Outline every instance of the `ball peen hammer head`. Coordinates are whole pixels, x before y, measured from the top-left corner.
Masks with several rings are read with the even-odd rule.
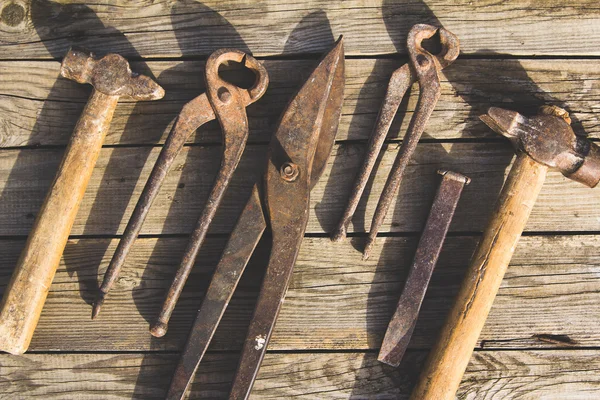
[[[525,117],[517,112],[495,107],[491,107],[480,119],[496,132],[506,137],[511,141],[517,152],[523,152],[539,163],[558,170],[566,177],[594,188],[600,180],[600,148],[585,137],[576,135],[570,125],[571,121],[566,111],[556,106],[542,106],[538,115],[531,117]]]
[[[116,96],[127,96],[137,100],[154,100],[161,99],[165,94],[164,89],[149,77],[132,72],[127,60],[118,54],[109,54],[97,59],[93,53],[84,50],[71,48],[63,59],[60,72],[62,76],[80,83],[88,83],[94,86],[95,90],[107,95]]]

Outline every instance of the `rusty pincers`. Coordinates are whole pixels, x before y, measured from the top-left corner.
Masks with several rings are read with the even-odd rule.
[[[443,28],[438,28],[425,24],[417,24],[412,27],[407,38],[407,44],[410,62],[397,69],[392,75],[378,117],[375,127],[368,144],[367,154],[360,169],[343,215],[337,227],[332,234],[332,240],[339,241],[345,237],[347,228],[356,209],[395,115],[406,92],[413,83],[418,82],[420,90],[417,107],[385,185],[376,209],[372,222],[367,243],[362,258],[367,259],[380,227],[384,219],[392,199],[397,194],[403,173],[414,151],[440,95],[440,81],[439,72],[453,62],[459,55],[459,40],[454,34]],[[433,55],[422,47],[422,42],[434,36],[438,31],[442,48],[439,54]]]
[[[245,148],[249,132],[246,107],[260,99],[266,91],[269,79],[265,67],[254,58],[237,49],[220,49],[211,54],[206,63],[205,76],[207,91],[187,103],[180,113],[169,135],[146,184],[106,272],[92,312],[92,319],[97,316],[108,292],[116,280],[127,256],[160,189],[161,185],[186,141],[202,125],[216,118],[220,123],[223,133],[223,154],[219,171],[203,212],[192,234],[181,263],[161,311],[158,323],[151,327],[151,333],[156,336],[162,336],[166,333],[167,323],[191,269],[212,220]],[[219,67],[228,62],[237,62],[254,72],[256,79],[251,89],[243,89],[224,80],[219,76]]]

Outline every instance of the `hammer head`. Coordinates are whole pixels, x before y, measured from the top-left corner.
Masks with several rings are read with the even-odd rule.
[[[533,117],[526,117],[514,111],[493,107],[485,114],[479,118],[496,132],[508,138],[518,152],[523,152],[539,163],[558,170],[566,177],[594,188],[600,180],[600,148],[585,137],[576,135],[570,125],[570,119],[566,111],[554,106],[545,106],[540,109],[539,114]]]
[[[88,83],[94,86],[94,89],[107,95],[120,96],[127,96],[137,100],[157,100],[164,96],[164,89],[149,77],[132,72],[126,59],[116,54],[109,54],[99,59],[92,53],[86,51],[70,48],[61,65],[61,75],[66,78],[74,80],[79,83]]]

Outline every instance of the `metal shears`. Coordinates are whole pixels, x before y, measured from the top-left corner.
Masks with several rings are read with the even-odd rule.
[[[205,76],[207,91],[184,105],[160,153],[106,272],[92,312],[92,319],[97,316],[108,292],[116,280],[127,256],[140,231],[148,212],[177,156],[190,136],[202,125],[216,118],[220,123],[223,134],[223,154],[220,168],[205,207],[192,234],[157,321],[151,326],[151,333],[155,336],[162,336],[166,333],[168,321],[190,272],[207,231],[245,148],[249,132],[246,107],[260,99],[266,91],[269,81],[266,68],[253,57],[235,49],[220,49],[211,54],[206,63]],[[222,79],[219,75],[219,67],[228,62],[239,62],[255,73],[255,81],[251,89],[244,89]]]
[[[207,348],[245,268],[259,240],[268,225],[272,233],[272,244],[270,256],[258,299],[242,352],[241,358],[229,399],[246,399],[249,395],[266,351],[281,305],[289,284],[295,262],[304,236],[309,214],[310,191],[323,172],[334,142],[340,118],[344,86],[344,55],[341,37],[332,50],[323,57],[306,82],[288,105],[270,144],[264,180],[255,184],[250,197],[234,228],[210,283],[178,364],[167,395],[167,399],[182,399]]]
[[[356,209],[399,106],[407,90],[413,83],[418,82],[420,91],[417,106],[377,205],[370,229],[369,236],[362,256],[366,260],[392,200],[397,194],[405,168],[408,164],[440,95],[440,71],[454,62],[460,53],[459,39],[448,30],[424,24],[417,24],[412,27],[407,38],[407,44],[410,62],[393,72],[377,120],[374,130],[369,140],[366,156],[356,178],[351,194],[340,222],[332,234],[332,240],[339,241],[345,237],[347,228]],[[439,31],[441,50],[439,54],[432,54],[422,47],[422,42],[434,36]]]

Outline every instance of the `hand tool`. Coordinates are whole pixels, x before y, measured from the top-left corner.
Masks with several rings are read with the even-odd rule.
[[[372,134],[367,147],[367,154],[359,171],[343,215],[337,227],[332,234],[332,240],[339,241],[345,237],[347,228],[356,209],[397,110],[407,90],[413,83],[418,82],[420,90],[417,106],[400,149],[384,187],[371,224],[368,240],[363,253],[363,258],[367,259],[376,237],[393,197],[397,194],[404,170],[407,166],[440,95],[440,71],[452,63],[459,55],[459,39],[446,29],[418,23],[412,27],[407,38],[407,45],[411,64],[405,64],[393,73]],[[439,35],[442,49],[439,54],[433,55],[422,47],[422,42],[434,36],[437,31]]]
[[[98,59],[93,54],[80,50],[70,49],[63,60],[60,72],[62,77],[93,85],[94,89],[76,125],[71,139],[50,189],[36,219],[0,306],[0,350],[20,355],[27,349],[38,320],[80,204],[99,154],[120,96],[128,96],[137,100],[155,100],[164,97],[164,90],[149,77],[132,73],[126,60],[118,54],[110,54]]]
[[[377,360],[395,367],[399,365],[406,350],[416,324],[418,315],[432,274],[438,259],[442,246],[464,186],[470,184],[470,178],[456,172],[445,170],[441,170],[437,172],[443,176],[422,234],[403,290],[395,312],[389,324]]]
[[[269,222],[272,234],[272,245],[269,261],[229,399],[244,399],[248,397],[266,350],[279,311],[285,295],[306,227],[309,213],[309,193],[323,172],[329,154],[332,148],[340,117],[344,86],[344,54],[341,36],[336,45],[320,62],[307,81],[287,106],[269,148],[267,165],[263,185],[257,182],[254,186],[250,198],[238,220],[216,269],[181,356],[167,395],[167,399],[182,399],[208,346],[249,259]]]
[[[481,119],[496,132],[508,138],[515,148],[517,156],[504,185],[487,226],[472,258],[461,287],[438,340],[431,352],[411,398],[417,400],[434,400],[454,399],[461,380],[516,246],[538,195],[545,180],[548,168],[555,168],[567,177],[594,188],[600,180],[600,148],[585,137],[575,135],[570,126],[570,120],[566,111],[554,106],[544,106],[539,115],[528,118],[516,112],[493,107]]]
[[[158,193],[163,182],[185,142],[202,125],[217,118],[223,131],[223,154],[219,171],[205,207],[194,229],[173,283],[168,293],[158,326],[151,327],[151,333],[155,336],[163,336],[166,332],[168,320],[194,263],[199,249],[244,150],[249,132],[245,108],[262,97],[268,87],[268,75],[264,67],[257,60],[241,51],[234,49],[220,49],[211,54],[206,64],[205,75],[207,91],[193,99],[184,106],[177,119],[155,164],[106,272],[92,311],[92,320],[97,316],[108,292],[115,282],[127,256],[138,235],[152,204]],[[219,68],[222,64],[233,61],[242,64],[255,73],[256,79],[251,89],[243,89],[222,79],[219,75]]]

